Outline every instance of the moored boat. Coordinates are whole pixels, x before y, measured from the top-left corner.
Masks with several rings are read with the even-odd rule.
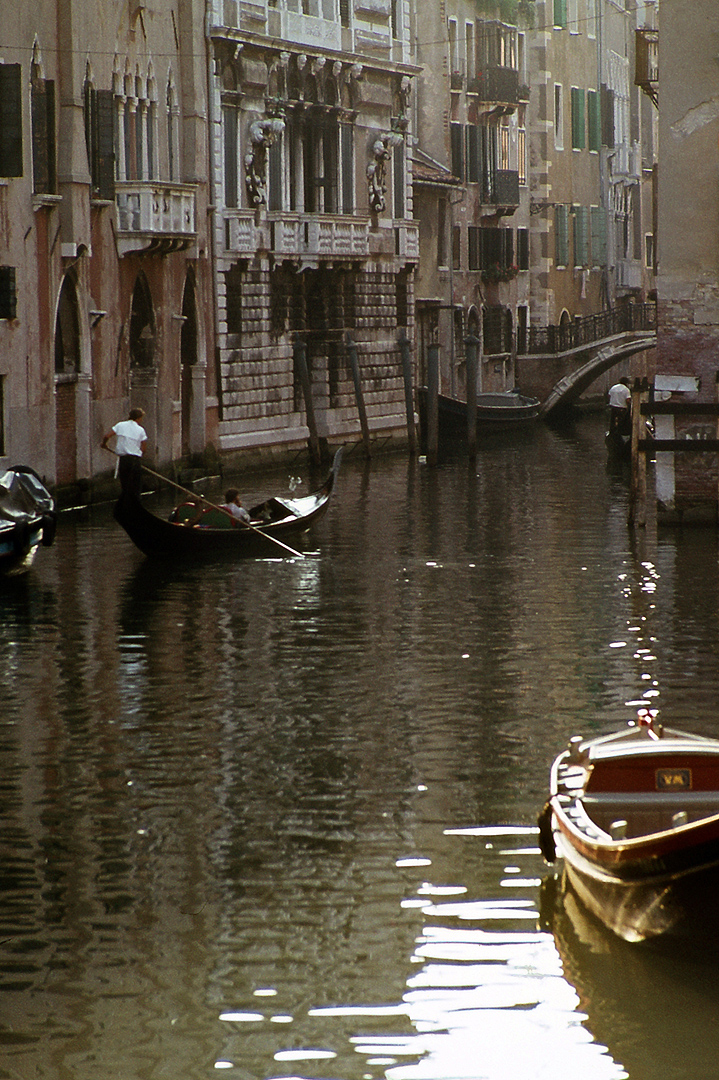
[[[477,433],[484,433],[498,430],[508,427],[513,428],[528,424],[538,419],[541,409],[541,402],[536,398],[523,395],[516,389],[510,392],[478,393],[476,397],[476,417]],[[466,401],[441,394],[437,396],[438,422],[440,430],[445,434],[466,437],[468,421],[468,406]],[[423,430],[426,430],[427,404],[428,393],[426,387],[419,390],[420,414]]]
[[[202,498],[190,499],[176,507],[168,520],[151,513],[138,497],[124,492],[117,501],[114,512],[115,518],[136,545],[147,556],[166,559],[199,558],[204,556],[227,555],[235,558],[285,555],[294,551],[286,544],[306,531],[326,513],[335,486],[342,455],[341,447],[336,453],[331,471],[321,488],[312,494],[297,498],[272,497],[249,509],[250,524],[245,524]]]
[[[620,937],[630,941],[640,941],[664,934],[689,934],[705,931],[710,921],[716,922],[716,889],[719,884],[719,740],[661,727],[654,717],[642,714],[638,723],[611,735],[585,740],[577,735],[556,759],[551,770],[549,798],[539,818],[540,845],[547,862],[562,857],[568,882],[588,909]]]
[[[23,573],[29,569],[40,545],[49,546],[54,542],[56,527],[56,517],[54,501],[35,471],[26,466],[14,466],[0,475],[0,574],[9,576]]]

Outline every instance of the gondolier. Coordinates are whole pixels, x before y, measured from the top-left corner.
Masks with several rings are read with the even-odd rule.
[[[118,457],[118,474],[123,494],[139,495],[141,491],[141,460],[147,444],[147,434],[141,424],[145,412],[140,408],[130,410],[128,419],[117,423],[103,438],[101,447],[109,450],[108,442],[114,436],[116,441],[114,452]]]

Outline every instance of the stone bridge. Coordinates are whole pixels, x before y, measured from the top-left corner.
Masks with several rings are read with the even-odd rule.
[[[536,397],[542,402],[542,416],[547,416],[569,407],[599,376],[625,359],[656,346],[655,304],[642,304],[600,313],[564,326],[539,328],[527,341],[527,351],[516,354],[515,381],[524,394]]]

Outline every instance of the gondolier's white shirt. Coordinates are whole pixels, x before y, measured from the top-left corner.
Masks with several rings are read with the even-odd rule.
[[[119,456],[128,455],[142,457],[142,443],[148,439],[145,431],[136,421],[128,419],[117,423],[112,429],[116,436],[115,452]]]
[[[626,408],[631,397],[631,390],[622,383],[616,383],[608,391],[610,407],[617,408]]]

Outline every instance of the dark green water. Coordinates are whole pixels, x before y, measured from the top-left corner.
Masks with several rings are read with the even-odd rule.
[[[63,516],[54,548],[41,550],[31,575],[0,593],[0,1077],[24,1080],[199,1080],[206,1077],[425,1080],[714,1080],[719,996],[710,960],[649,955],[603,936],[571,902],[554,909],[533,826],[546,792],[549,764],[569,736],[625,723],[643,700],[660,709],[663,722],[717,735],[719,612],[716,538],[706,531],[632,537],[626,528],[627,486],[605,468],[601,420],[588,418],[564,436],[541,428],[515,445],[502,441],[485,446],[473,468],[460,455],[433,471],[402,456],[346,461],[329,515],[306,541],[307,558],[167,569],[146,563],[103,508],[86,517]],[[285,488],[285,473],[246,496]]]

